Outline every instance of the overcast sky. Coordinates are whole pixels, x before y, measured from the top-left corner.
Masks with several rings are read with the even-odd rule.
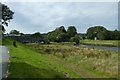
[[[116,2],[8,2],[4,3],[7,4],[10,8],[11,10],[15,12],[14,16],[13,17],[14,19],[9,23],[9,27],[7,28],[7,32],[14,29],[21,31],[19,32],[28,33],[33,33],[35,32],[46,33],[53,30],[58,27],[63,26],[67,29],[68,26],[75,26],[77,29],[78,33],[85,33],[88,28],[97,25],[102,25],[109,30],[113,30],[118,29],[118,3]]]

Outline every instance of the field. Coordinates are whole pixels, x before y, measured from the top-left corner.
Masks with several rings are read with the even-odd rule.
[[[17,45],[18,47],[16,48],[11,45],[12,41],[7,39],[2,42],[8,46],[10,53],[10,64],[11,66],[9,68],[9,78],[65,78],[65,73],[67,73],[70,78],[117,78],[118,74],[118,52],[103,50],[94,49],[90,49],[78,46],[73,46],[66,43],[59,43],[43,44],[37,44],[33,43],[27,44],[22,44],[18,42],[17,41]]]
[[[111,46],[120,47],[119,43],[120,45],[120,40],[89,40],[85,39],[87,40],[80,40],[80,44],[86,44],[100,46]]]
[[[103,50],[91,49],[81,47],[65,45],[64,44],[54,43],[53,45],[53,43],[49,45],[30,44],[28,44],[33,46],[31,47],[37,51],[37,52],[45,54],[51,58],[52,59],[53,55],[55,58],[55,56],[60,59],[62,60],[60,61],[56,61],[57,63],[62,64],[63,64],[68,68],[75,71],[79,76],[86,78],[98,78],[102,77],[106,78],[111,77],[117,77],[118,65],[118,56],[117,52],[107,51]]]

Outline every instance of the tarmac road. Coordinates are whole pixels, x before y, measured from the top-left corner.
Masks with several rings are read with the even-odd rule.
[[[0,80],[3,78],[6,78],[8,73],[8,69],[9,59],[8,51],[7,47],[3,46],[0,46]]]

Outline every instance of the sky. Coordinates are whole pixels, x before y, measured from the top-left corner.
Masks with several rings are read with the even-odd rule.
[[[77,30],[78,33],[86,33],[87,29],[90,27],[96,26],[98,25],[103,26],[109,30],[113,30],[118,29],[118,3],[116,2],[5,2],[5,3],[14,13],[13,19],[10,22],[8,27],[6,27],[6,33],[8,33],[12,30],[14,29],[27,34],[38,32],[42,33],[46,33],[50,31],[55,30],[55,28],[62,26],[65,26],[66,30],[69,26],[75,26]]]

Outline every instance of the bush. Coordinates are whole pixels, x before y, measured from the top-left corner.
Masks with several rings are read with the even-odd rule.
[[[80,35],[75,35],[75,36],[70,38],[70,42],[76,42],[74,43],[79,44],[80,37],[78,36]]]

